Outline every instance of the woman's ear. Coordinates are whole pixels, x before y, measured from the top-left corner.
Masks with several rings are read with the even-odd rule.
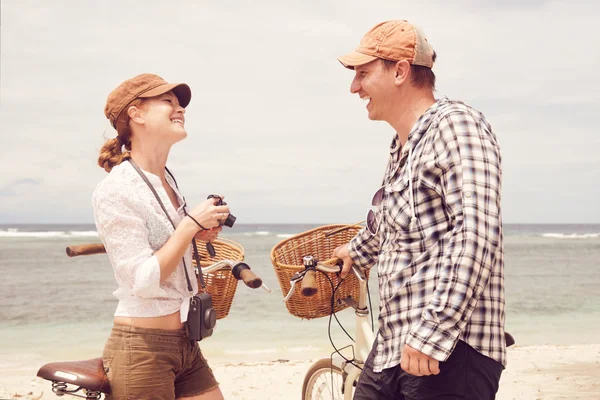
[[[142,110],[136,106],[130,106],[127,111],[129,117],[131,121],[137,124],[143,125],[145,122],[143,115]]]

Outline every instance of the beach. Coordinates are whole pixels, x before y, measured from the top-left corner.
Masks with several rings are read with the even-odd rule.
[[[595,400],[600,399],[600,343],[591,345],[553,346],[515,346],[508,349],[508,365],[501,378],[497,400],[539,400],[578,399]],[[215,362],[212,367],[226,399],[255,400],[286,400],[299,398],[305,373],[312,364],[312,360],[281,360],[240,363],[228,362]],[[57,398],[51,391],[51,384],[47,381],[34,377],[38,367],[33,365],[20,371],[7,370],[7,365],[0,363],[0,399],[53,399]]]

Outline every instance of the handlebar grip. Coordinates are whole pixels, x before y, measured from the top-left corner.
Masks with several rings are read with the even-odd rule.
[[[243,280],[246,285],[251,288],[258,288],[262,286],[262,280],[257,275],[252,272],[247,264],[243,262],[238,262],[232,269],[232,273],[237,280]]]
[[[249,269],[245,269],[240,272],[240,274],[241,278],[248,287],[255,289],[261,287],[263,282],[261,278],[260,278],[253,272]]]
[[[66,253],[69,257],[73,257],[83,255],[88,255],[104,253],[106,252],[104,245],[101,243],[91,243],[93,244],[88,244],[69,246],[66,247]]]
[[[301,292],[303,296],[308,297],[315,295],[317,293],[316,280],[316,271],[311,269],[311,270],[306,271],[304,278],[302,280],[302,288]]]

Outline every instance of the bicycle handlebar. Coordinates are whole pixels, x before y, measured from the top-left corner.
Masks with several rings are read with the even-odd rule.
[[[308,297],[312,296],[317,293],[316,278],[316,270],[307,270],[302,281],[302,289],[301,291],[303,296]]]
[[[250,268],[246,263],[237,263],[232,269],[232,273],[238,280],[242,280],[248,287],[255,289],[264,285],[262,279],[257,276]]]
[[[306,297],[310,297],[317,293],[316,276],[316,271],[319,271],[327,273],[339,273],[342,269],[340,260],[333,266],[326,266],[318,263],[309,255],[310,260],[308,265],[304,264],[306,269],[296,272],[290,281],[291,287],[288,293],[284,298],[284,302],[287,302],[292,295],[298,281],[302,281],[301,288],[301,294]],[[355,265],[352,265],[352,272],[360,282],[364,282],[367,280],[363,270]]]
[[[336,273],[341,272],[341,260],[337,259],[337,262],[335,266],[329,267],[319,264],[313,258],[309,256],[309,260],[305,267],[309,267],[305,271],[303,277],[299,277],[299,279],[302,279],[302,287],[301,292],[303,296],[308,297],[315,295],[318,291],[316,281],[316,271],[318,270],[323,272]]]
[[[104,245],[101,243],[93,243],[91,244],[87,244],[68,246],[66,248],[66,254],[70,257],[74,257],[82,255],[89,255],[105,253],[106,251]]]
[[[292,295],[298,281],[302,281],[301,288],[301,294],[307,298],[316,294],[318,290],[316,282],[316,271],[319,271],[327,273],[337,273],[341,272],[341,265],[335,265],[330,267],[320,264],[314,260],[312,256],[307,256],[303,261],[309,264],[304,263],[305,269],[297,272],[293,275],[290,281],[291,287],[288,293],[284,298],[284,302],[287,302]],[[338,264],[341,262],[338,259]]]
[[[258,277],[255,273],[250,270],[243,270],[245,271],[241,271],[241,278],[248,287],[253,288],[258,288],[263,285],[262,280],[262,279]]]
[[[262,287],[268,292],[272,291],[265,285],[263,283],[262,279],[255,274],[246,263],[229,260],[221,260],[211,265],[201,268],[203,273],[209,273],[224,268],[230,269],[235,278],[243,281],[245,285],[253,289]],[[66,246],[66,252],[69,257],[106,253],[106,249],[102,243],[93,243],[89,244]]]

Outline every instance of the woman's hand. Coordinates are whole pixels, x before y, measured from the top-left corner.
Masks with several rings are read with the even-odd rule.
[[[211,242],[215,240],[218,236],[218,234],[222,231],[222,227],[218,226],[209,230],[201,230],[195,234],[195,239],[207,242]]]
[[[218,198],[212,198],[206,200],[195,206],[189,214],[198,224],[194,223],[199,230],[203,229],[210,230],[216,227],[220,227],[221,222],[225,220],[230,212],[229,207],[226,205],[219,206],[215,205],[219,200]],[[199,223],[202,227],[198,226]]]

